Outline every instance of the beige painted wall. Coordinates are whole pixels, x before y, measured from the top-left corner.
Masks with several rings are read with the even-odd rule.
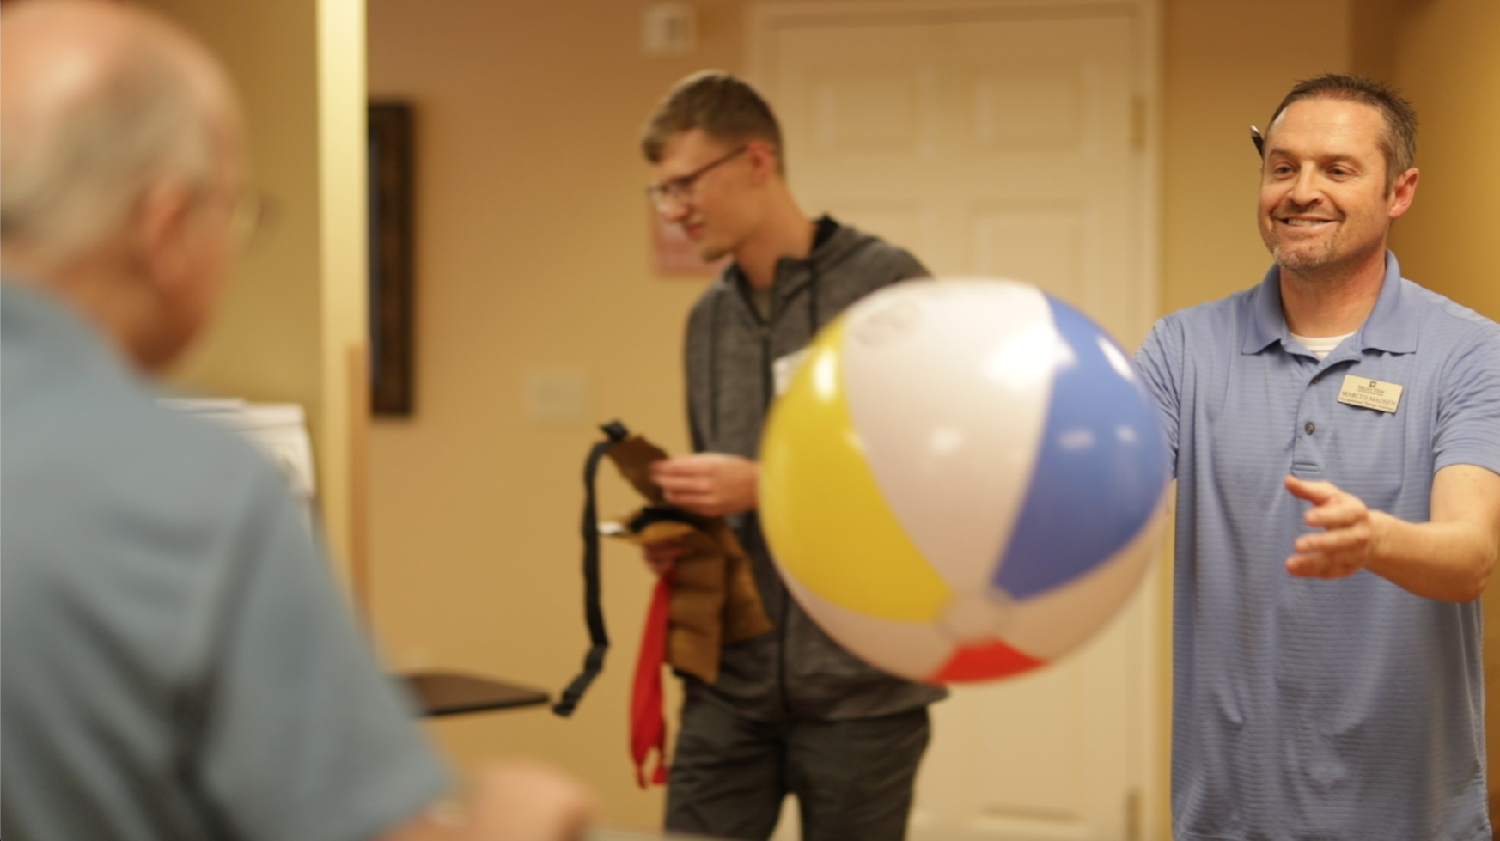
[[[1406,276],[1500,321],[1500,215],[1495,199],[1500,190],[1500,158],[1494,153],[1500,138],[1500,4],[1486,0],[1412,0],[1401,12],[1395,44],[1395,78],[1419,108],[1420,128],[1418,159],[1421,176],[1416,204],[1395,228],[1394,242]]]
[[[1500,192],[1500,160],[1494,153],[1500,126],[1500,4],[1486,0],[1415,0],[1401,11],[1395,63],[1396,78],[1418,106],[1422,130],[1417,154],[1421,177],[1415,206],[1399,223],[1393,238],[1405,275],[1496,320],[1500,319],[1500,214],[1494,199]],[[1500,786],[1500,686],[1500,587],[1491,586],[1484,597],[1487,617],[1485,661],[1487,677],[1490,789],[1493,795]]]

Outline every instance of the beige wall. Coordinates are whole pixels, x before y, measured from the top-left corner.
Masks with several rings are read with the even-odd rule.
[[[1500,212],[1495,201],[1500,188],[1500,157],[1494,153],[1500,141],[1500,5],[1490,0],[1412,0],[1402,10],[1395,45],[1395,72],[1397,81],[1418,107],[1421,125],[1418,158],[1421,178],[1414,208],[1398,222],[1392,237],[1406,276],[1500,321]]]
[[[1415,0],[1402,10],[1396,47],[1395,76],[1419,109],[1421,128],[1418,156],[1421,177],[1415,206],[1398,224],[1392,239],[1406,276],[1500,321],[1500,213],[1494,199],[1500,191],[1500,159],[1494,154],[1500,123],[1500,4],[1486,0]],[[1500,683],[1500,586],[1486,591],[1486,652],[1490,785],[1492,794],[1500,785]]]

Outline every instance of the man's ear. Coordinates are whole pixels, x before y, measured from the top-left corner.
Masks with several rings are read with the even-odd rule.
[[[1391,189],[1392,200],[1388,214],[1389,218],[1394,219],[1404,214],[1412,206],[1419,179],[1419,170],[1413,167],[1398,175]]]
[[[135,256],[149,281],[154,284],[174,285],[183,277],[189,265],[190,222],[196,199],[194,191],[181,182],[161,182],[149,188],[137,203],[133,232]]]
[[[753,181],[757,185],[761,184],[779,172],[779,160],[776,152],[769,144],[762,140],[752,140],[747,143],[747,154],[752,166]]]

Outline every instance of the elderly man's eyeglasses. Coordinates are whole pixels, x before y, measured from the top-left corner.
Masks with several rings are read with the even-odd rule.
[[[265,193],[255,189],[246,189],[235,196],[231,209],[230,225],[231,235],[238,248],[242,250],[248,250],[260,243],[268,230],[274,225],[278,209],[273,199]]]
[[[687,174],[646,187],[646,193],[658,210],[667,210],[674,206],[679,206],[691,199],[697,181],[710,171],[747,151],[748,146],[742,146],[718,158]]]

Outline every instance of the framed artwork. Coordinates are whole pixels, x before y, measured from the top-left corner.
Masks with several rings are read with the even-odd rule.
[[[414,409],[414,110],[408,102],[374,101],[368,105],[369,332],[371,412],[378,416],[410,416]]]

